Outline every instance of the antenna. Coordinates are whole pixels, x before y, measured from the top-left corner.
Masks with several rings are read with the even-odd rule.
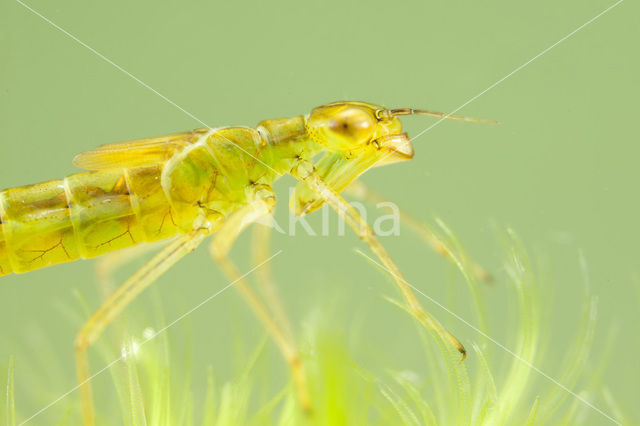
[[[437,112],[408,108],[398,108],[400,109],[382,110],[377,110],[376,115],[380,118],[388,118],[396,116],[409,115],[421,115],[439,118],[478,123],[493,124],[497,124],[498,122],[494,120],[488,120],[468,117],[448,114]]]

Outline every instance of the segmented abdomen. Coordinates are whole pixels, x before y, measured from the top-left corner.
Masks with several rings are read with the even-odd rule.
[[[172,211],[161,187],[161,165],[155,167],[125,170],[110,170],[75,174],[64,179],[0,191],[0,276],[13,272],[20,273],[80,258],[89,258],[139,243],[163,239],[176,234],[177,228],[173,221]]]

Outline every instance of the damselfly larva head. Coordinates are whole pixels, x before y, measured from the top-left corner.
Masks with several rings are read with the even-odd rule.
[[[349,157],[355,157],[363,155],[374,150],[382,154],[384,164],[411,159],[414,153],[410,140],[406,133],[402,133],[402,125],[399,119],[393,115],[385,114],[386,108],[377,105],[361,102],[349,102],[345,101],[332,103],[315,108],[311,113],[307,122],[307,132],[314,141],[330,151],[342,152]]]
[[[387,109],[381,106],[362,102],[342,101],[321,106],[312,110],[306,121],[306,132],[313,141],[324,148],[322,155],[314,159],[314,166],[318,174],[330,187],[339,192],[369,169],[393,163],[410,160],[414,154],[412,143],[407,134],[402,132],[402,125],[397,116],[412,115],[424,115],[440,118],[476,122],[489,122],[489,121],[409,108]],[[291,208],[296,215],[312,212],[322,206],[325,200],[304,182],[298,182],[291,203]]]

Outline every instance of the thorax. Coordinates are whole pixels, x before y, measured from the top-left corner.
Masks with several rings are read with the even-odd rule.
[[[197,141],[172,157],[164,167],[162,175],[162,187],[176,215],[176,220],[180,228],[187,231],[203,224],[215,228],[224,221],[225,217],[254,198],[257,187],[266,185],[270,187],[276,179],[290,171],[297,161],[310,158],[318,152],[319,148],[309,140],[305,130],[305,116],[289,118],[262,121],[256,128],[242,127],[230,127],[214,129]]]

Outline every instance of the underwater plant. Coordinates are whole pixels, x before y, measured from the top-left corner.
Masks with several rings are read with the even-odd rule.
[[[319,306],[308,316],[300,341],[313,404],[313,413],[304,413],[298,405],[293,384],[289,383],[274,392],[270,382],[270,342],[266,336],[242,357],[233,379],[221,382],[216,379],[216,367],[212,366],[205,372],[194,372],[190,365],[174,360],[172,354],[176,344],[163,329],[166,325],[159,301],[155,310],[160,332],[147,328],[143,333],[144,340],[138,342],[128,335],[127,326],[120,324],[119,336],[121,356],[107,365],[114,383],[100,382],[96,392],[107,392],[115,386],[121,412],[97,412],[99,424],[151,425],[156,426],[189,425],[337,425],[372,424],[429,425],[584,424],[587,418],[598,423],[627,421],[608,389],[603,389],[599,376],[604,361],[594,364],[591,354],[596,320],[596,298],[585,292],[582,318],[576,320],[579,326],[563,367],[544,370],[543,348],[549,335],[542,332],[541,306],[538,295],[544,286],[516,234],[507,230],[504,269],[507,279],[501,286],[509,295],[515,314],[511,327],[512,337],[506,346],[493,339],[478,285],[464,251],[451,231],[439,220],[439,231],[434,233],[447,250],[465,279],[475,304],[474,325],[459,317],[479,333],[466,362],[461,362],[459,353],[436,334],[417,325],[413,331],[422,348],[426,372],[387,369],[374,371],[362,365],[354,354],[344,327],[337,323],[336,315]],[[80,421],[80,399],[71,394],[64,403],[32,420],[32,424],[75,425]],[[16,410],[13,359],[7,365],[5,401],[0,411],[3,424],[15,426],[29,418]],[[103,340],[100,351],[106,363],[114,359],[118,345]],[[196,379],[206,380],[206,393],[200,396],[191,389]],[[606,408],[602,411],[590,403],[597,395]],[[389,298],[403,316],[401,302]],[[542,380],[545,387],[533,385]],[[137,321],[135,315],[127,324]],[[606,353],[599,357],[606,360]]]

